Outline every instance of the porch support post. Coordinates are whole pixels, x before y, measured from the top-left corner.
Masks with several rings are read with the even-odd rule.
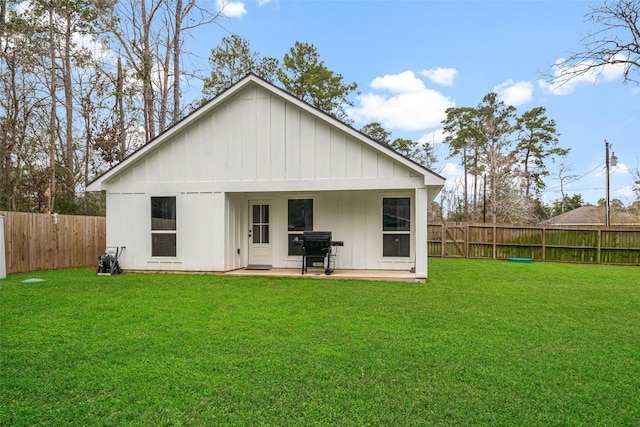
[[[428,209],[428,202],[429,200],[427,188],[418,188],[415,192],[415,220],[414,224],[415,230],[415,270],[416,278],[421,279],[426,279],[428,275],[427,273],[428,255],[428,238],[427,233],[428,227],[428,221],[427,217]]]

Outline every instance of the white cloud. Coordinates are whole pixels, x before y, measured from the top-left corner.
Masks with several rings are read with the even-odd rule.
[[[446,86],[452,86],[455,78],[457,74],[457,70],[453,68],[438,68],[434,69],[427,69],[420,71],[420,74],[424,76],[434,83]]]
[[[269,3],[273,0],[258,0],[258,2],[259,6],[261,6]]]
[[[626,199],[632,201],[636,199],[636,195],[634,191],[634,187],[630,185],[626,186],[618,189],[613,192],[613,197],[622,199]]]
[[[523,81],[519,82],[514,82],[513,80],[509,80],[494,87],[494,91],[498,94],[499,98],[508,105],[517,106],[523,105],[531,100],[534,88],[534,85],[530,82]]]
[[[394,75],[386,75],[383,77],[376,77],[371,83],[372,88],[380,90],[387,90],[394,93],[419,92],[425,89],[424,83],[416,77],[413,71],[407,71],[402,73]]]
[[[570,67],[563,65],[565,58],[558,59],[553,67],[553,77],[551,82],[543,80],[538,81],[539,86],[546,92],[557,95],[567,95],[573,92],[578,86],[590,84],[596,84],[600,81],[606,82],[616,80],[622,77],[624,73],[624,64],[610,64],[595,66],[593,62],[589,61],[584,61]]]
[[[610,171],[612,175],[627,175],[630,173],[627,165],[623,163],[617,162],[616,166],[612,166],[610,167]]]
[[[229,18],[238,18],[244,16],[247,12],[244,2],[238,2],[222,0],[217,0],[216,4],[218,9],[221,10],[224,15]]]
[[[630,174],[629,167],[625,164],[618,161],[615,166],[611,165],[612,161],[610,161],[610,165],[609,172],[610,176],[625,176]],[[606,177],[606,166],[603,161],[602,167],[595,173],[595,176],[600,177]],[[613,155],[615,153],[612,153],[612,157]]]
[[[412,70],[398,74],[375,78],[370,85],[374,90],[391,92],[382,94],[370,92],[359,95],[357,99],[359,106],[353,109],[350,115],[357,122],[379,122],[386,128],[396,129],[406,131],[412,131],[428,129],[439,125],[446,116],[444,110],[455,105],[449,98],[437,91],[426,88],[422,80],[416,77]]]
[[[444,143],[444,139],[445,137],[443,128],[427,133],[420,137],[417,141],[422,144],[426,143],[433,144],[440,144]]]
[[[99,41],[94,36],[87,34],[82,34],[77,32],[72,34],[72,39],[76,46],[89,52],[92,58],[97,61],[110,63],[115,65],[117,60],[117,54],[107,46]]]
[[[464,176],[464,169],[458,164],[448,162],[442,167],[438,173],[444,177],[448,180],[454,180],[460,178]]]

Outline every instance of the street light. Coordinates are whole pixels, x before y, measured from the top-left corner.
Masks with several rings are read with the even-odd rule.
[[[609,151],[612,145],[605,140],[606,162],[606,199],[605,203],[606,215],[606,226],[609,227],[610,225],[610,166],[616,167],[617,163],[617,158],[613,152],[609,156]]]

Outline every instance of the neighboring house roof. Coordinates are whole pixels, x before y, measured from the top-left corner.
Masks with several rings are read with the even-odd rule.
[[[143,158],[189,126],[189,124],[198,121],[235,96],[250,85],[256,85],[264,89],[303,110],[317,118],[326,122],[338,128],[355,139],[388,156],[424,178],[425,185],[434,185],[435,181],[440,189],[444,184],[445,178],[404,156],[394,150],[386,144],[381,143],[292,95],[254,74],[248,74],[244,78],[197,109],[182,120],[174,125],[127,157],[121,162],[98,177],[87,186],[87,191],[101,191],[103,182],[107,182],[119,175],[131,167],[139,160]]]
[[[542,223],[548,225],[604,225],[606,218],[605,206],[583,206],[549,219]],[[610,223],[613,225],[627,225],[640,223],[640,219],[635,215],[625,212],[621,212],[611,209],[610,214]]]

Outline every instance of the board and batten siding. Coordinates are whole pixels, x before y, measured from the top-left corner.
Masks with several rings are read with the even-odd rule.
[[[142,193],[111,193],[107,194],[107,243],[112,246],[125,246],[121,259],[122,268],[133,270],[147,270],[222,271],[226,270],[224,236],[226,231],[224,219],[225,211],[225,194],[218,192],[205,193],[189,192],[174,193],[166,192],[150,194]],[[151,258],[151,196],[175,196],[177,203],[177,258]]]
[[[344,240],[344,246],[337,249],[336,268],[407,270],[414,266],[416,223],[415,197],[412,191],[390,193],[375,190],[353,191],[286,193],[199,193],[185,192],[174,194],[164,192],[161,196],[175,196],[177,204],[177,256],[173,258],[151,258],[150,194],[109,194],[107,217],[107,239],[109,245],[126,246],[121,258],[121,265],[127,270],[212,271],[228,271],[246,266],[248,259],[249,200],[260,200],[271,205],[271,241],[273,249],[273,268],[300,268],[301,257],[288,255],[288,231],[287,210],[289,199],[314,199],[314,229],[332,231],[334,240]],[[382,258],[382,199],[389,196],[412,198],[412,239],[411,256],[407,258]]]
[[[253,200],[267,200],[272,207],[273,267],[300,268],[300,257],[288,257],[287,225],[287,204],[289,199],[311,197],[314,201],[314,229],[333,231],[335,240],[344,240],[345,246],[339,249],[337,268],[360,269],[416,269],[416,278],[426,277],[426,213],[428,203],[444,184],[444,179],[413,164],[385,146],[377,144],[364,136],[283,92],[252,77],[223,94],[156,138],[89,186],[91,191],[107,190],[107,244],[127,247],[122,256],[122,268],[146,270],[223,271],[246,267],[248,263],[249,202]],[[411,197],[414,215],[411,236],[411,257],[402,258],[382,257],[382,197]],[[164,259],[151,257],[150,198],[156,196],[175,196],[177,203],[177,257]]]
[[[380,188],[384,189],[415,188],[424,185],[424,178],[391,158],[325,122],[259,87],[248,87],[233,100],[213,111],[211,115],[186,126],[170,140],[139,160],[136,167],[128,169],[109,183],[109,192],[124,192],[139,184],[135,191],[213,191],[211,183],[215,183],[215,190],[228,192],[247,191],[294,191]]]

